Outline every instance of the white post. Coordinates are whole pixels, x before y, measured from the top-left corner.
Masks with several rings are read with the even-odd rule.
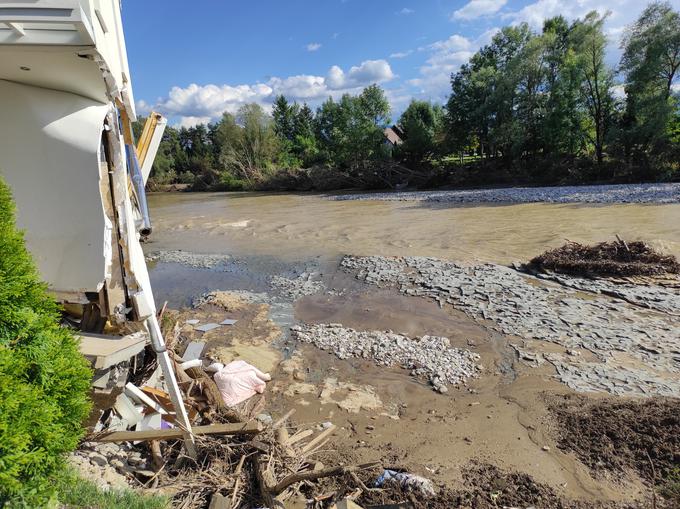
[[[193,459],[197,459],[197,453],[189,419],[175,375],[171,360],[170,360],[157,318],[155,313],[146,318],[146,323],[149,330],[152,346],[157,355],[158,362],[164,376],[168,389],[170,397],[176,412],[176,423],[180,426],[183,431],[183,437],[187,455]]]

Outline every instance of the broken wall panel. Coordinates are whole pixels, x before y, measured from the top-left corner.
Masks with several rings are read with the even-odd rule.
[[[60,292],[96,291],[105,277],[105,241],[105,218],[100,191],[100,151],[102,126],[110,106],[73,94],[0,80],[0,173],[11,187],[16,204],[18,226],[26,231],[27,244],[36,261],[42,276],[52,290]]]

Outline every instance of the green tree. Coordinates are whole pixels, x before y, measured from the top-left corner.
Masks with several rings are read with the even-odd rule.
[[[23,236],[15,227],[14,212],[9,189],[0,178],[0,507],[43,507],[54,494],[55,486],[54,479],[63,473],[64,455],[75,448],[83,433],[82,422],[88,414],[91,372],[72,333],[59,325],[60,314],[57,305],[47,293],[45,284],[41,282],[31,256],[26,249]]]
[[[272,114],[274,132],[283,140],[293,141],[296,133],[296,125],[297,115],[299,108],[296,104],[290,104],[283,95],[280,95],[275,98]]]
[[[578,59],[573,45],[574,41],[571,35],[572,28],[562,15],[545,21],[542,34],[547,68],[546,77],[547,105],[542,129],[544,152],[548,156],[575,158],[585,143],[583,126],[585,121],[585,113],[580,103],[581,95],[581,76]]]
[[[359,96],[343,95],[338,103],[331,98],[324,102],[317,112],[316,123],[317,138],[327,161],[349,171],[353,175],[358,175],[372,163],[387,156],[384,147],[384,130],[389,124],[390,107],[383,90],[375,84],[363,90]]]
[[[268,170],[271,170],[279,149],[276,135],[274,131],[272,119],[261,106],[253,103],[242,106],[239,110],[235,118],[227,114],[223,116],[221,129],[224,143],[220,159],[225,169],[237,178],[242,180],[252,187],[262,182]]]
[[[622,46],[624,51],[621,62],[621,69],[625,76],[626,104],[626,127],[628,131],[626,151],[630,154],[646,157],[651,152],[663,152],[672,143],[669,136],[677,114],[678,103],[672,92],[674,84],[677,80],[680,63],[680,14],[666,2],[653,2],[645,9],[635,23],[628,27],[625,33]]]
[[[442,124],[443,113],[441,107],[426,101],[413,100],[400,117],[399,124],[404,134],[403,144],[399,146],[396,152],[398,156],[403,158],[410,166],[419,168],[434,154],[438,145]]]
[[[573,44],[577,55],[577,65],[581,73],[581,100],[588,114],[589,127],[587,135],[593,146],[598,164],[603,163],[606,138],[611,125],[614,103],[611,91],[614,83],[614,71],[605,63],[607,40],[603,30],[603,26],[607,15],[600,16],[596,11],[592,11],[582,20],[577,20],[572,29]]]
[[[315,126],[315,121],[314,114],[311,108],[305,103],[299,110],[295,118],[295,136],[293,142],[293,148],[294,152],[301,162],[303,166],[309,166],[319,160],[319,149],[314,130]]]

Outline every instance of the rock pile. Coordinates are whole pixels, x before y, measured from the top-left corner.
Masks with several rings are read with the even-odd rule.
[[[680,203],[680,183],[658,183],[656,184],[634,184],[575,186],[484,189],[451,191],[370,193],[328,196],[333,200],[369,200],[392,201],[416,201],[442,203],[531,203],[535,202],[562,203]]]
[[[327,325],[299,325],[291,328],[293,338],[305,343],[313,344],[323,350],[331,352],[341,359],[358,358],[371,360],[379,366],[399,366],[411,370],[411,374],[418,378],[428,380],[437,391],[446,393],[448,384],[455,385],[464,384],[467,379],[476,375],[479,370],[479,356],[473,352],[452,347],[447,337],[425,336],[418,338],[412,338],[389,331],[357,331],[337,324]]]
[[[146,259],[149,261],[154,261],[162,263],[176,263],[195,268],[208,269],[220,269],[225,270],[232,260],[230,256],[215,254],[206,254],[194,253],[186,251],[176,250],[170,251],[160,251],[147,255]]]
[[[324,288],[324,284],[320,279],[320,274],[316,272],[304,272],[292,278],[281,275],[273,275],[270,281],[272,288],[289,301],[295,301],[303,297],[321,292]]]
[[[150,476],[155,475],[146,459],[128,443],[117,444],[113,443],[107,443],[85,442],[70,456],[68,461],[71,466],[77,470],[80,476],[95,483],[100,488],[106,490],[136,487],[139,482],[129,483],[127,479],[134,480],[134,474],[146,474]]]
[[[677,343],[677,316],[646,309],[609,295],[585,295],[577,290],[522,274],[510,268],[489,264],[468,267],[437,259],[416,257],[398,258],[347,256],[340,265],[346,270],[356,272],[358,279],[380,286],[397,286],[403,294],[433,298],[442,305],[451,304],[477,319],[489,320],[493,328],[505,334],[523,339],[513,345],[533,364],[548,361],[556,366],[560,380],[577,390],[606,391],[618,394],[659,395],[680,396],[680,358]],[[565,348],[564,353],[548,353],[542,342],[552,342]],[[664,310],[663,299],[671,299],[671,294],[662,292],[655,308]],[[581,351],[589,355],[573,355]]]

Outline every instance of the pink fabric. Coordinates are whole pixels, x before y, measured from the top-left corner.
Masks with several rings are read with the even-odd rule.
[[[255,367],[242,360],[237,360],[228,364],[214,375],[214,379],[226,405],[233,406],[243,402],[257,393],[263,393],[266,386],[265,382],[271,380],[270,374],[264,373]]]

